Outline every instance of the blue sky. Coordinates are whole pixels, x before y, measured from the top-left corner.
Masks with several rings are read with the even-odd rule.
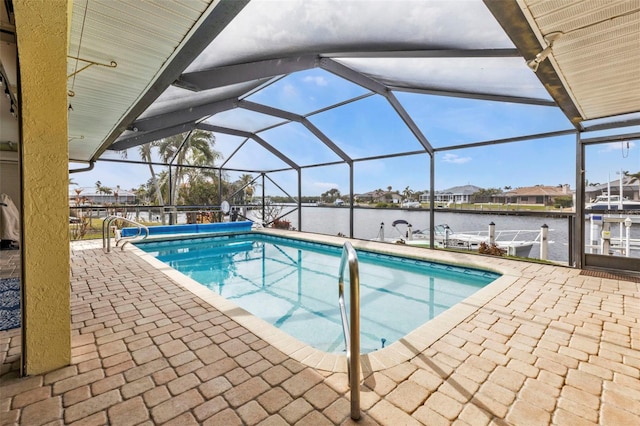
[[[569,184],[575,187],[575,135],[438,152],[435,161],[435,189],[441,190],[460,185],[471,184],[486,188],[520,187],[524,186]],[[431,145],[436,148],[569,129],[571,124],[557,108],[443,97],[430,95],[394,92],[397,97]],[[309,117],[309,120],[346,153],[354,159],[421,150],[422,146],[384,97],[374,95]],[[289,75],[246,99],[305,115],[333,104],[365,94],[365,90],[320,69],[315,69]],[[359,193],[390,186],[400,191],[409,186],[413,191],[429,189],[429,155],[421,154],[408,156],[356,162],[354,166],[354,191]],[[260,133],[260,137],[284,153],[299,165],[338,161],[339,157],[299,123],[289,123]],[[616,170],[640,171],[640,152],[637,142],[631,141],[586,147],[586,176],[589,182],[605,182],[616,177]],[[271,170],[288,166],[250,139],[238,150],[245,138],[217,134],[215,148],[231,168]],[[72,179],[81,187],[95,187],[96,180],[109,187],[134,188],[149,180],[150,174],[147,166],[98,162],[92,172],[72,174]],[[316,195],[336,187],[344,194],[349,193],[349,170],[346,164],[302,169],[302,195]],[[256,130],[280,121],[257,113],[236,109],[211,118],[211,123]],[[297,173],[288,171],[269,174],[276,183],[292,195],[297,195]],[[265,190],[268,195],[281,195],[281,190],[268,181]],[[637,128],[625,128],[617,133],[638,132]],[[128,158],[137,159],[137,149],[128,152]],[[120,154],[107,152],[106,157],[121,158]],[[229,172],[229,177],[234,180],[241,173]]]

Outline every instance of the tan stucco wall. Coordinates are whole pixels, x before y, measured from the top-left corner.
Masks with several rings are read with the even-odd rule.
[[[68,162],[66,60],[68,41],[68,24],[69,2],[65,0],[20,0],[13,2],[15,15],[21,88],[22,198],[23,223],[22,221],[23,339],[22,343],[24,374],[35,375],[67,365],[71,359],[70,302],[68,214]]]

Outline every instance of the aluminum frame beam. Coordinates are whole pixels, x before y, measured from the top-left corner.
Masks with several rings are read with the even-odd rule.
[[[104,140],[102,144],[89,160],[94,161],[119,138],[135,119],[143,113],[180,75],[221,32],[227,27],[249,2],[249,0],[219,0],[219,1],[181,48],[170,60],[167,66],[163,69],[158,77],[119,121]]]
[[[172,85],[193,91],[200,91],[212,89],[249,81],[274,77],[317,67],[320,60],[319,55],[308,55],[280,58],[234,65],[218,67],[213,69],[191,72],[182,74]]]
[[[427,139],[417,126],[408,113],[389,89],[385,85],[335,61],[326,58],[321,59],[321,67],[332,73],[367,89],[384,96],[417,139],[422,146],[429,154],[433,154],[433,148]]]
[[[203,123],[198,123],[195,128],[204,130],[237,136],[253,139],[255,141],[279,159],[284,162],[292,168],[299,171],[301,167],[292,160],[256,134],[240,130],[211,125]]]
[[[558,107],[556,103],[553,100],[499,95],[483,93],[443,90],[423,88],[412,88],[393,85],[395,86],[387,86],[390,90],[398,92],[416,93],[417,94],[441,96],[457,98],[481,100],[502,102],[523,104],[554,107]]]
[[[136,121],[131,124],[129,130],[142,132],[153,131],[166,127],[174,126],[184,123],[196,121],[208,116],[235,108],[237,106],[238,98],[230,98],[196,106],[189,107],[178,111],[173,111],[144,118]]]
[[[294,122],[298,122],[304,126],[322,142],[345,162],[350,164],[354,161],[328,137],[319,129],[309,121],[306,117],[275,108],[244,100],[238,103],[238,107],[245,109],[285,119]]]
[[[187,132],[193,130],[196,126],[196,122],[188,122],[190,123],[185,123],[175,126],[158,129],[158,130],[140,134],[141,133],[135,133],[125,136],[109,146],[107,150],[119,151],[128,149],[164,138]]]
[[[452,146],[443,147],[434,149],[435,152],[439,152],[462,149],[479,147],[483,146],[519,142],[530,140],[541,139],[561,136],[572,135],[577,133],[576,129],[566,130],[529,135],[493,140],[489,141],[475,142]]]
[[[432,49],[410,50],[401,49],[395,50],[391,49],[387,50],[361,51],[343,51],[322,53],[321,56],[331,58],[428,58],[471,58],[512,57],[520,57],[518,50],[514,48],[506,48],[502,49]]]

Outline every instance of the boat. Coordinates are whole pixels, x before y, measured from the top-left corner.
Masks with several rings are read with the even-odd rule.
[[[401,204],[402,209],[403,208],[421,208],[421,203],[417,201],[406,201]]]
[[[491,246],[490,230],[482,231],[475,231],[455,232],[446,224],[439,224],[434,227],[434,242],[436,248],[455,248],[476,251],[484,244]],[[512,256],[525,257],[530,257],[531,250],[534,244],[539,243],[540,235],[540,230],[503,230],[496,231],[493,240],[496,246]],[[382,223],[376,240],[399,244],[403,244],[421,247],[430,247],[430,230],[413,230],[411,225],[405,220],[401,219],[393,222],[392,227],[397,234],[384,238],[384,223]],[[403,230],[399,229],[398,225],[403,225]]]
[[[640,200],[630,200],[625,196],[621,201],[620,195],[610,195],[604,194],[596,197],[596,199],[585,205],[585,210],[599,211],[616,210],[640,210]]]

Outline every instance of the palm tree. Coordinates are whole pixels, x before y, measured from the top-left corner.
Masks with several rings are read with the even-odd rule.
[[[413,191],[407,186],[403,191],[403,196],[405,200],[405,201],[409,200],[413,197],[414,193],[414,191]]]
[[[164,202],[158,179],[152,164],[152,148],[158,143],[154,142],[144,144],[139,147],[139,152],[140,156],[143,161],[147,162],[150,172],[152,181],[155,188],[155,194],[157,203],[159,206],[163,206]]]
[[[188,135],[185,142],[183,134],[177,135],[162,139],[157,144],[160,155],[165,162],[170,162],[176,165],[175,172],[175,178],[171,190],[171,198],[175,204],[177,201],[178,190],[187,176],[187,170],[182,165],[188,164],[198,166],[212,166],[215,160],[221,158],[221,154],[213,149],[215,141],[214,135],[210,132],[199,130],[195,130]]]
[[[245,202],[248,201],[250,202],[254,194],[256,185],[253,182],[254,177],[250,174],[242,174],[239,178],[239,183],[241,187],[244,187]]]

